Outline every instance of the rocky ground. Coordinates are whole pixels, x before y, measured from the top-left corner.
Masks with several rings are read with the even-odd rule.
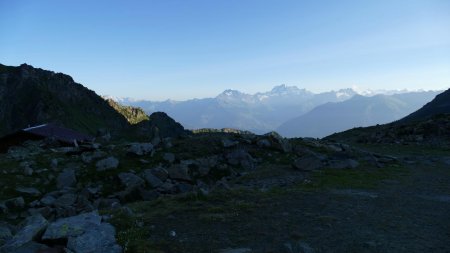
[[[339,143],[310,139],[284,139],[274,133],[262,136],[242,133],[219,133],[199,133],[175,139],[168,138],[147,143],[104,142],[86,145],[75,148],[58,147],[46,142],[29,142],[9,150],[7,154],[0,154],[0,221],[0,252],[235,252],[450,252],[450,151],[446,148],[429,148],[419,145],[369,145],[351,146]]]

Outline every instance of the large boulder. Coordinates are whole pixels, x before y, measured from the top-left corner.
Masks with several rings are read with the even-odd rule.
[[[156,188],[162,185],[163,183],[163,181],[159,178],[153,174],[151,169],[147,169],[146,171],[145,169],[142,175],[142,176],[150,187],[152,188]]]
[[[8,240],[4,246],[0,248],[0,252],[3,253],[15,252],[15,250],[28,243],[29,243],[38,238],[47,227],[49,222],[40,214],[36,214],[27,218],[25,222],[25,226],[20,229],[10,240]]]
[[[254,161],[253,157],[246,151],[243,149],[237,149],[226,155],[227,162],[231,165],[236,166],[240,166],[247,170],[251,170],[255,168]]]
[[[62,189],[66,187],[74,187],[77,182],[74,169],[66,169],[58,175],[56,179],[57,187],[58,189]]]
[[[113,226],[106,223],[102,223],[98,225],[94,225],[88,230],[87,230],[82,234],[78,236],[74,237],[69,237],[67,245],[67,248],[75,253],[96,253],[100,252],[117,253],[122,253],[122,248],[116,243],[115,236],[116,232]]]
[[[318,157],[314,155],[306,155],[304,156],[299,158],[295,160],[292,166],[296,169],[304,171],[312,171],[323,168],[324,166],[322,160]]]
[[[96,167],[97,171],[103,171],[115,169],[117,168],[119,164],[119,160],[116,158],[112,156],[109,157],[98,161],[97,160]]]
[[[101,225],[101,218],[98,213],[99,212],[93,211],[95,212],[86,213],[71,217],[66,218],[62,218],[50,224],[42,237],[43,240],[48,240],[65,239],[71,237],[75,237],[81,235],[93,227]]]
[[[71,252],[78,253],[105,252],[118,253],[122,252],[121,247],[116,243],[115,236],[115,229],[110,224],[101,222],[101,217],[96,210],[95,212],[86,213],[67,218],[60,219],[50,224],[42,237],[43,240],[67,240],[67,247]]]

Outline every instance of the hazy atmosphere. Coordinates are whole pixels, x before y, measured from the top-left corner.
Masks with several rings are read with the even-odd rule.
[[[153,100],[201,98],[215,96],[227,88],[250,93],[266,91],[279,84],[295,85],[316,92],[357,86],[362,89],[425,89],[442,90],[450,85],[450,3],[444,0],[356,1],[174,1],[75,1],[0,1],[0,59],[3,64],[16,65],[26,63],[43,68],[70,74],[78,81],[99,94]]]
[[[0,253],[450,253],[450,0],[146,0],[88,0],[72,1],[50,0],[0,0]]]

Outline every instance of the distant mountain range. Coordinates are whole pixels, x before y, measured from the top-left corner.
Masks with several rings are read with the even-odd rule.
[[[357,126],[366,126],[372,124],[380,124],[399,119],[418,109],[433,98],[439,91],[420,91],[412,92],[404,90],[400,91],[356,91],[350,88],[316,94],[304,89],[293,86],[280,85],[267,92],[261,92],[254,94],[248,94],[235,90],[226,90],[214,98],[195,99],[183,101],[175,101],[169,100],[160,102],[141,100],[135,100],[127,98],[115,98],[116,101],[125,105],[140,107],[147,113],[158,111],[163,111],[189,129],[210,128],[232,128],[251,131],[260,134],[275,130],[288,137],[320,137]]]
[[[437,96],[431,101],[418,110],[401,119],[388,124],[365,127],[356,127],[343,132],[333,134],[324,138],[327,140],[348,143],[381,144],[394,144],[411,145],[424,144],[442,148],[449,147],[450,137],[450,88]]]
[[[339,132],[355,127],[364,127],[379,124],[389,123],[399,119],[413,112],[435,97],[440,92],[431,91],[426,92],[414,92],[390,95],[377,95],[369,97],[356,95],[350,99],[343,102],[333,103],[327,103],[319,106],[307,113],[303,115],[288,121],[277,128],[278,132],[287,137],[307,136],[321,138],[334,133]]]

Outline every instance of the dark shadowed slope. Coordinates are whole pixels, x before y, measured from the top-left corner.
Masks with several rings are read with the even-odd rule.
[[[77,83],[69,76],[61,73],[57,73],[36,68],[29,65],[24,64],[18,67],[0,65],[0,135],[6,134],[25,127],[47,123],[58,123],[79,131],[91,134],[95,134],[98,128],[105,128],[116,132],[128,126],[126,119],[120,114],[110,107],[107,102],[97,95],[96,93]]]
[[[436,96],[432,101],[428,103],[420,109],[413,113],[400,120],[399,123],[403,123],[427,119],[437,114],[449,114],[450,112],[450,89],[448,89],[448,90]]]

